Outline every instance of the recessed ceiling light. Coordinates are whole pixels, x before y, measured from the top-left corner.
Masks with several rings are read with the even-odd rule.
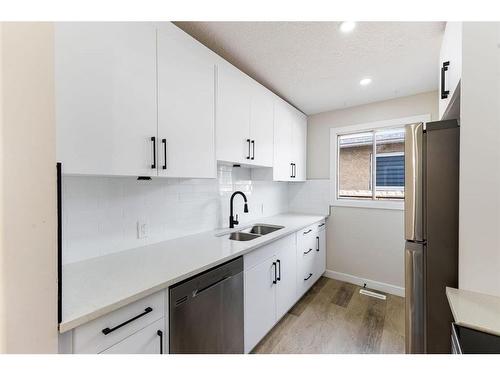
[[[359,83],[360,85],[365,86],[369,85],[372,81],[372,79],[370,78],[363,78]]]
[[[344,33],[348,33],[354,30],[355,26],[356,26],[356,22],[346,21],[344,22],[342,22],[340,26],[340,30]]]

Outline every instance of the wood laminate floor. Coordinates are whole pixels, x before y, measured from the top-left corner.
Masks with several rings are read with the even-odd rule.
[[[352,284],[321,277],[316,283],[257,345],[253,352],[258,354],[271,353],[283,353],[294,354],[307,353],[311,354],[336,353],[404,353],[405,349],[404,304],[404,298],[388,294],[386,301],[364,295],[359,293],[360,287]]]

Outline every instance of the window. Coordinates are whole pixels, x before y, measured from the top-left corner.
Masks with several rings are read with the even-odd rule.
[[[414,118],[408,118],[340,128],[331,128],[331,178],[333,205],[400,209],[404,209],[404,154],[405,124],[429,121],[429,116],[418,116]]]

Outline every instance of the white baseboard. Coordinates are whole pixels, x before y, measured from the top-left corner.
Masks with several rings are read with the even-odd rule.
[[[366,283],[367,288],[376,290],[395,295],[403,297],[405,296],[405,291],[404,287],[401,287],[368,279],[364,279],[360,277],[335,271],[329,270],[327,269],[324,274],[324,276],[330,278],[351,283],[353,284],[362,286]]]

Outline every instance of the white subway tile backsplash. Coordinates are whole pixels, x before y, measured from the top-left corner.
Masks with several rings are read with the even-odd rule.
[[[289,212],[296,212],[308,214],[322,214],[327,215],[329,214],[330,200],[330,181],[327,179],[323,179],[319,180],[308,180],[302,183],[293,183],[289,184],[288,197]]]
[[[263,181],[252,181],[250,169],[244,168],[235,168],[225,165],[218,165],[218,179],[173,179],[158,178],[147,181],[139,181],[135,178],[109,177],[63,176],[63,260],[65,264],[145,245],[227,226],[229,215],[229,198],[234,191],[241,190],[246,194],[249,202],[249,214],[243,213],[243,198],[235,197],[235,212],[239,214],[239,221],[243,224],[261,217],[274,215],[288,211],[288,184],[283,182]],[[137,239],[137,221],[145,222],[149,230],[146,238]]]

